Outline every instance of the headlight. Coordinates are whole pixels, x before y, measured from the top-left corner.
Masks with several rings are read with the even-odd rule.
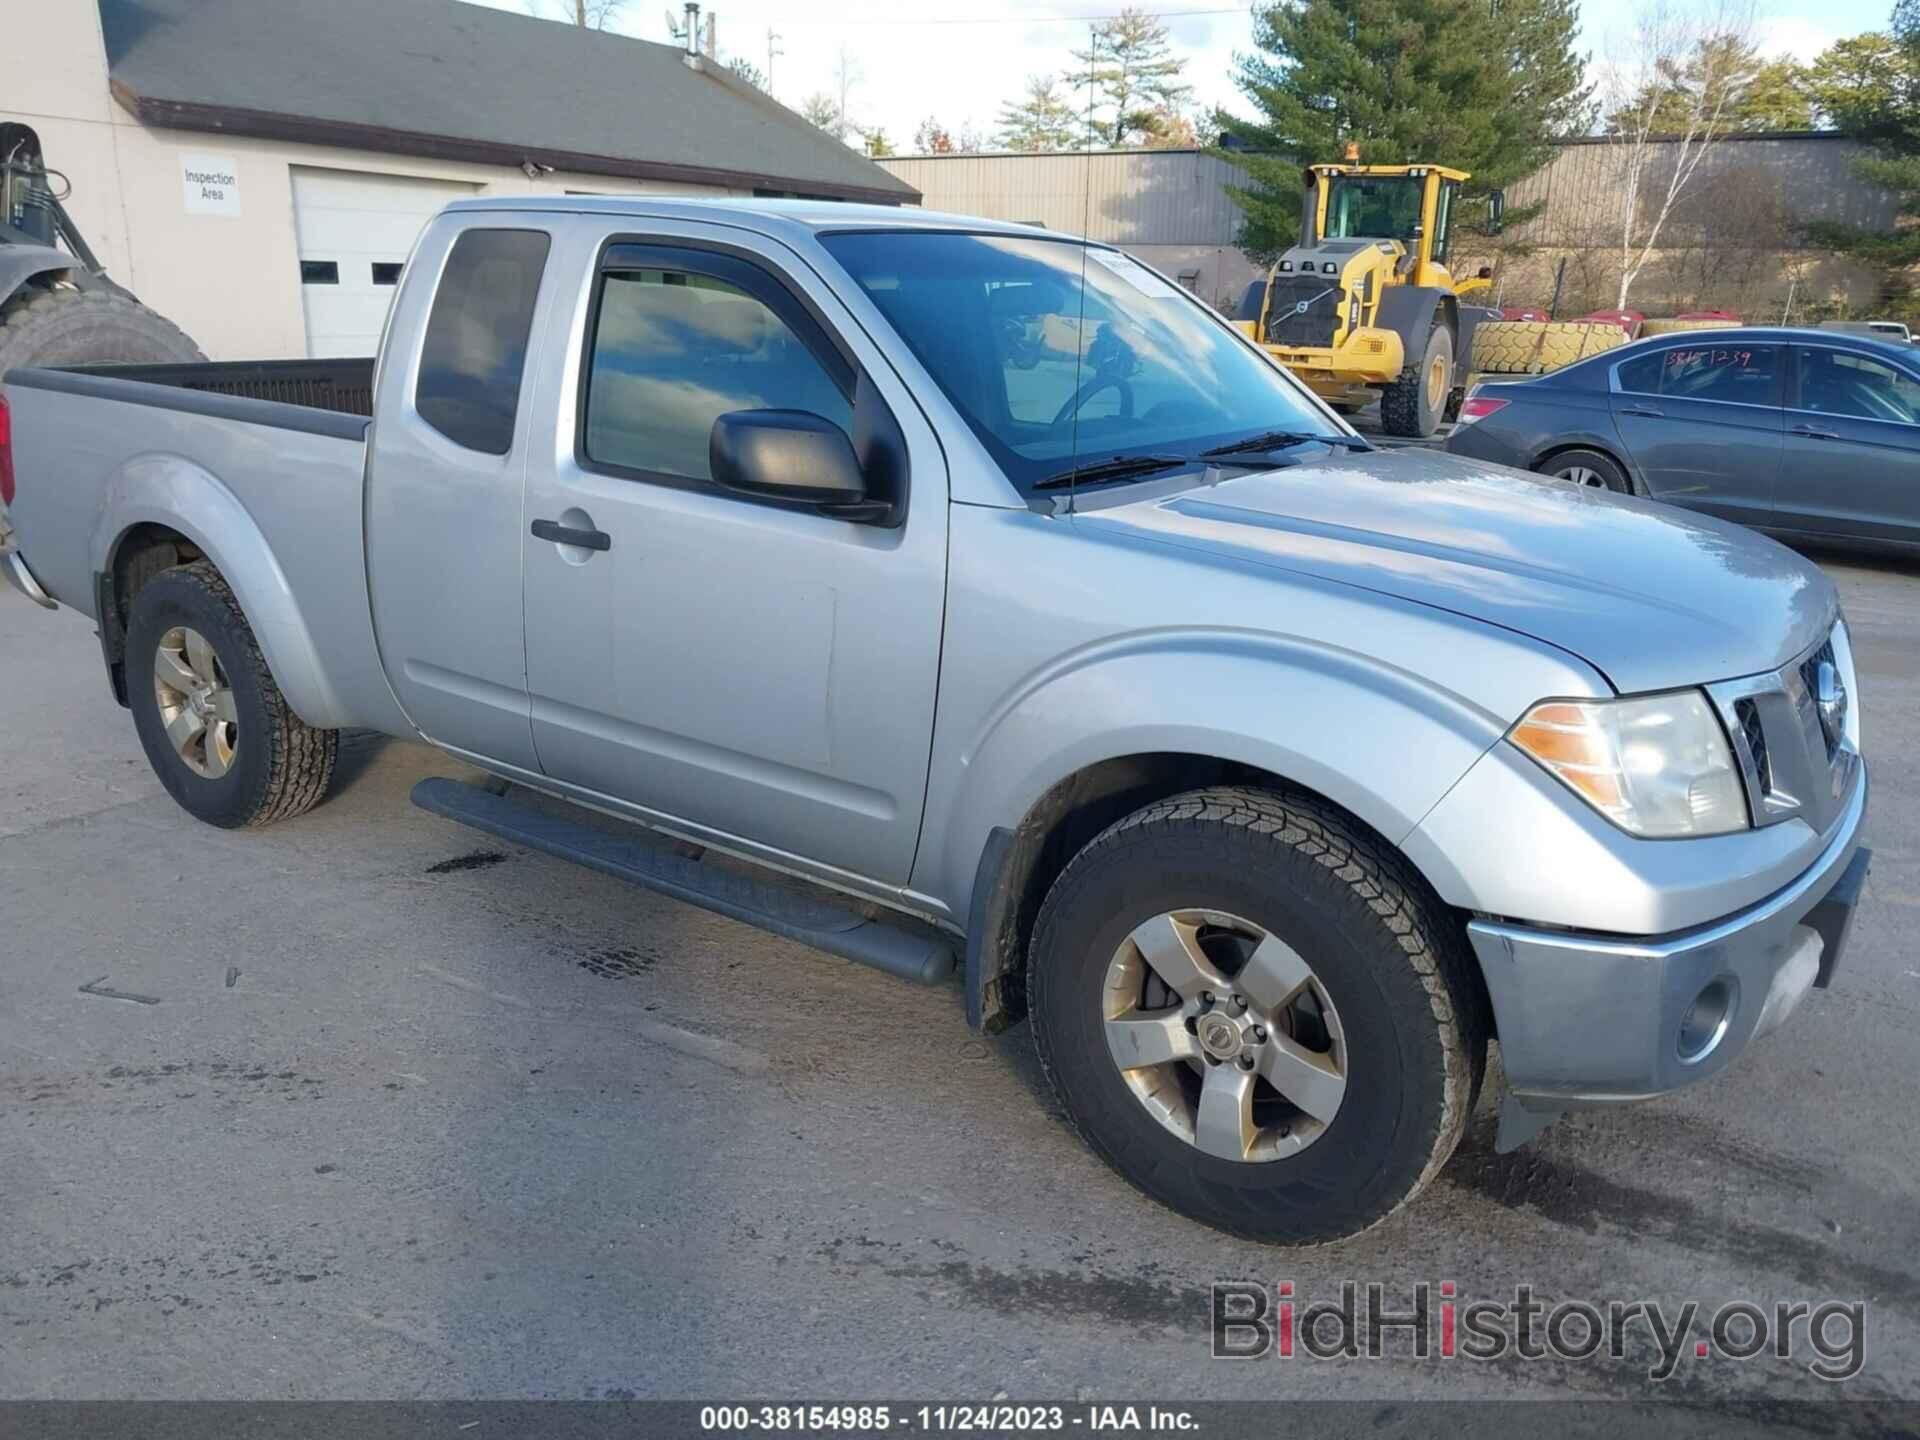
[[[1711,835],[1746,829],[1749,821],[1742,781],[1722,726],[1702,692],[1692,690],[1607,701],[1546,701],[1535,706],[1509,731],[1510,740],[1613,822],[1634,835],[1650,838]]]
[[[1861,699],[1848,627],[1843,617],[1836,624],[1830,636],[1834,651],[1835,662],[1843,688],[1849,699],[1843,728],[1848,747],[1858,753],[1860,749],[1860,733]]]

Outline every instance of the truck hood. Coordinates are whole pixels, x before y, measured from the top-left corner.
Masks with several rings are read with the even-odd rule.
[[[1689,686],[1780,668],[1813,646],[1837,616],[1837,592],[1814,565],[1753,531],[1655,503],[1574,487],[1441,452],[1401,448],[1358,453],[1230,478],[1174,496],[1082,508],[1075,522],[1379,592],[1520,632],[1583,658],[1623,694]]]

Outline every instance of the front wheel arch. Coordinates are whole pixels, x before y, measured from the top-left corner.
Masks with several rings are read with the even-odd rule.
[[[1350,826],[1401,857],[1431,887],[1432,881],[1376,828],[1320,792],[1257,766],[1194,753],[1158,752],[1117,757],[1092,764],[1062,779],[1045,792],[1015,827],[995,829],[982,852],[969,906],[964,971],[968,1023],[990,1035],[1008,1028],[1026,1016],[1025,971],[1028,950],[1041,907],[1054,882],[1078,854],[1110,825],[1141,809],[1185,792],[1210,787],[1236,787],[1299,797],[1342,817]],[[1476,966],[1479,999],[1490,1006]]]

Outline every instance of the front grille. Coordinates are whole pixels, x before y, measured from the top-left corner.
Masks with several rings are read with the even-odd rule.
[[[1839,736],[1828,735],[1817,705],[1821,665],[1836,662],[1837,649],[1830,634],[1802,657],[1773,672],[1714,684],[1706,687],[1733,741],[1755,825],[1770,825],[1797,817],[1822,834],[1849,801],[1859,772],[1859,755]]]
[[[1309,347],[1331,347],[1342,304],[1342,292],[1336,277],[1321,275],[1277,276],[1269,292],[1268,321],[1265,339],[1269,344]],[[1306,301],[1308,309],[1301,314],[1296,307]]]
[[[1744,736],[1762,792],[1771,792],[1774,788],[1766,737],[1758,706],[1751,697],[1738,699],[1735,704],[1735,716]]]
[[[1819,648],[1801,662],[1800,673],[1808,694],[1817,700],[1819,695],[1819,674],[1822,664],[1832,664],[1836,661],[1834,649],[1830,636]],[[1821,731],[1827,758],[1831,762],[1838,747],[1839,737],[1827,733],[1823,724]]]

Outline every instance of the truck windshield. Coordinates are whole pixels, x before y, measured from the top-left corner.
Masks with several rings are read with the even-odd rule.
[[[1331,182],[1327,206],[1326,237],[1412,240],[1420,223],[1423,181],[1406,176],[1335,176]]]
[[[1119,252],[1062,240],[980,234],[888,231],[827,234],[821,240],[901,336],[1011,480],[1024,494],[1059,482],[1063,473],[1098,466],[1101,482],[1143,478],[1186,462],[1205,465],[1205,452],[1280,432],[1354,445],[1364,443],[1333,425],[1285,374],[1214,319],[1199,302]]]

